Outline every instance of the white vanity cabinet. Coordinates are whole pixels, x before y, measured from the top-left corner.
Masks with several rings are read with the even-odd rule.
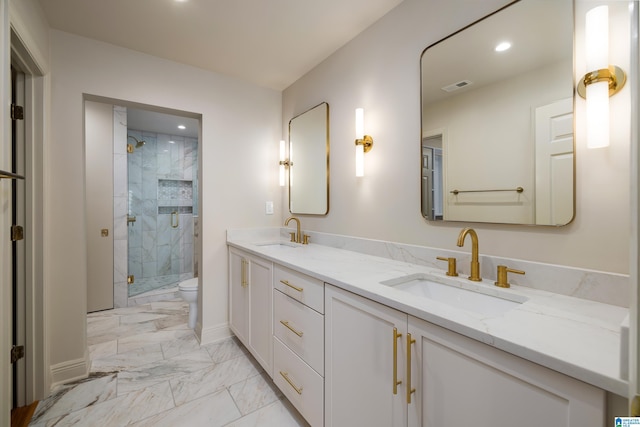
[[[410,340],[416,340],[411,346],[411,386],[415,389],[409,405],[409,426],[435,427],[454,425],[471,425],[501,427],[519,426],[524,427],[552,426],[557,427],[579,427],[586,426],[599,427],[605,425],[605,391],[557,372],[420,319],[408,316]]]
[[[525,426],[583,427],[604,425],[605,409],[605,394],[602,390],[464,336],[413,317],[399,311],[327,284],[325,288],[325,425],[336,427],[347,425],[432,427],[470,425],[498,427]]]
[[[234,248],[229,248],[229,294],[230,328],[238,338],[247,348],[270,376],[272,376],[273,365],[272,316],[272,275],[273,267],[271,262]]]
[[[274,268],[273,308],[274,382],[293,405],[313,427],[323,427],[324,393],[324,282],[276,264]]]
[[[330,427],[357,426],[379,427],[394,427],[407,426],[407,407],[404,377],[406,369],[406,346],[402,346],[407,330],[407,315],[398,311],[330,285],[325,284],[325,426]]]

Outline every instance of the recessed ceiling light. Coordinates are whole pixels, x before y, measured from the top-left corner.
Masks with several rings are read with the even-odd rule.
[[[498,52],[502,52],[507,50],[511,47],[511,43],[507,42],[501,42],[495,47],[495,51]]]
[[[178,125],[178,129],[179,129],[183,130],[186,129],[186,126],[182,125]]]
[[[171,144],[174,144],[176,142],[172,140],[167,141]]]

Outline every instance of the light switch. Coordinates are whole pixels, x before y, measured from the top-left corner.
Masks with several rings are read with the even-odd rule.
[[[268,215],[272,215],[274,212],[274,208],[273,201],[266,201],[265,208],[265,213]]]

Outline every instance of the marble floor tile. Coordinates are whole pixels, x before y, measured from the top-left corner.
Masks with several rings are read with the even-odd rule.
[[[155,362],[160,361],[164,359],[162,350],[160,344],[153,344],[147,346],[138,348],[124,353],[118,353],[105,357],[92,359],[91,368],[91,372],[118,372],[130,370]]]
[[[241,415],[234,403],[234,401],[225,389],[189,402],[141,421],[132,425],[134,427],[172,427],[185,425],[194,426],[205,426],[210,427],[225,426],[230,422],[240,418]]]
[[[251,413],[227,425],[229,427],[311,427],[291,405],[287,400],[280,400]]]
[[[249,353],[244,346],[234,337],[221,341],[203,346],[209,353],[214,362],[218,363],[238,357],[245,356]]]
[[[154,325],[151,330],[140,333],[127,336],[118,340],[118,352],[125,352],[133,350],[137,348],[145,347],[146,345],[172,341],[184,336],[193,335],[193,330],[157,330]],[[146,325],[145,324],[139,325],[138,326]]]
[[[181,300],[154,302],[135,307],[129,307],[88,314],[87,319],[89,348],[92,366],[89,378],[59,387],[40,402],[30,426],[37,427],[87,426],[106,427],[131,425],[153,427],[172,426],[279,426],[309,426],[280,392],[244,346],[234,337],[201,347],[194,333],[187,325],[188,304]]]
[[[32,419],[32,423],[36,423],[58,417],[74,411],[80,410],[116,398],[116,375],[106,375],[98,378],[90,378],[76,382],[72,385],[59,387],[53,394],[43,401],[40,402]]]
[[[170,382],[176,404],[179,405],[183,403],[230,386],[246,379],[259,373],[260,369],[255,361],[253,362],[247,358],[235,358],[189,374],[172,378]]]
[[[47,421],[42,425],[47,427],[82,426],[94,426],[98,427],[109,426],[126,426],[174,407],[173,401],[168,383],[164,382],[100,404],[87,407]]]
[[[167,341],[162,343],[161,344],[162,351],[165,359],[170,359],[178,356],[185,353],[189,353],[200,349],[201,347],[199,342],[194,333],[188,333],[190,334],[185,334],[171,341]]]
[[[88,345],[93,345],[110,341],[116,339],[120,340],[126,337],[140,335],[140,334],[153,332],[157,330],[154,324],[150,323],[141,323],[143,324],[122,325],[102,332],[97,334],[87,334],[87,341]]]
[[[89,346],[89,355],[91,360],[112,356],[117,354],[117,339],[96,344],[94,344]]]
[[[270,404],[282,398],[282,394],[268,376],[264,373],[250,377],[240,382],[231,385],[228,390],[242,415],[245,415]]]
[[[162,382],[190,374],[210,367],[214,365],[210,358],[205,350],[197,350],[199,351],[185,354],[177,358],[155,362],[125,371],[118,373],[118,384],[117,388],[119,396]]]

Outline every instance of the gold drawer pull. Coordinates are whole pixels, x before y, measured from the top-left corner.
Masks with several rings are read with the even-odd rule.
[[[397,360],[397,352],[398,354],[397,343],[399,338],[402,337],[402,334],[397,332],[399,331],[394,326],[393,333],[393,394],[397,396],[397,386],[403,382],[398,380],[397,367],[398,367]]]
[[[300,395],[302,394],[303,388],[301,387],[297,387],[288,376],[288,373],[281,371],[280,372],[281,376],[291,385],[296,392]]]
[[[412,388],[411,381],[411,345],[416,343],[416,339],[412,339],[411,333],[407,333],[407,403],[411,405],[411,393],[415,393],[416,389]]]
[[[295,286],[291,284],[286,280],[280,280],[281,283],[299,292],[302,292],[304,289],[300,287]]]
[[[244,287],[248,286],[247,273],[248,261],[243,258],[242,260],[241,258],[241,286]]]
[[[303,332],[297,330],[291,326],[290,326],[288,321],[280,320],[280,323],[283,325],[298,336],[298,337],[302,337],[303,336]]]

